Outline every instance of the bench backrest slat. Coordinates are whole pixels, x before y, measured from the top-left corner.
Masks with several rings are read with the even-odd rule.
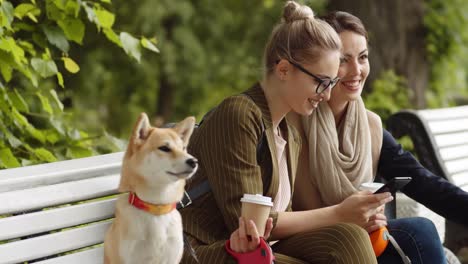
[[[0,261],[3,263],[17,263],[41,258],[52,255],[102,243],[106,231],[110,224],[110,221],[106,221],[86,226],[81,228],[68,230],[51,234],[40,236],[0,245]]]
[[[455,183],[453,177],[457,174],[457,183],[466,181],[460,178],[468,171],[468,106],[454,107],[424,110],[404,110],[392,115],[387,121],[388,129],[398,138],[404,135],[409,135],[413,141],[415,146],[415,150],[421,163],[435,173]]]
[[[65,264],[63,263],[70,264],[102,264],[103,262],[104,250],[103,246],[99,246],[99,247],[80,252],[75,253],[55,258],[37,262],[34,264]]]
[[[436,147],[441,148],[455,146],[460,146],[468,144],[468,132],[457,132],[457,133],[434,135],[434,138],[436,143]]]
[[[429,121],[429,127],[434,135],[445,134],[460,132],[468,132],[468,117],[463,118],[453,119],[448,120],[436,121]]]
[[[45,186],[29,189],[13,191],[13,192],[0,193],[0,214],[18,213],[25,211],[34,210],[72,202],[86,200],[113,194],[116,193],[119,181],[119,175],[111,175],[113,176],[108,176],[93,178],[77,181]]]
[[[5,170],[0,170],[0,192],[19,190],[40,186],[72,181],[106,175],[116,174],[120,174],[120,168],[123,155],[123,152],[110,154],[93,157],[57,162],[24,167]]]
[[[453,183],[460,187],[464,190],[468,192],[468,172],[461,172],[463,173],[459,173],[452,175]]]
[[[460,119],[467,118],[468,108],[468,106],[460,106],[456,107],[442,108],[435,109],[431,109],[421,110],[417,111],[419,116],[420,116],[429,122],[434,121],[446,120],[453,119]]]
[[[79,225],[111,218],[113,217],[115,209],[115,202],[116,198],[111,199],[89,202],[81,204],[47,210],[40,211],[32,213],[18,215],[4,218],[0,218],[0,241],[5,240],[33,235],[46,232]]]
[[[123,152],[99,156],[5,170],[0,170],[0,225],[0,264],[7,263],[18,263],[26,261],[36,260],[60,263],[103,263],[102,249],[95,250],[93,246],[102,244],[104,240],[104,235],[114,215],[116,197],[120,174]]]
[[[468,144],[466,145],[464,145],[452,147],[441,148],[440,151],[441,156],[444,161],[449,161],[468,157]]]

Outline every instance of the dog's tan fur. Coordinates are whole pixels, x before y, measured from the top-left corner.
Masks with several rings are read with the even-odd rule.
[[[119,191],[126,194],[121,194],[116,203],[115,220],[107,232],[104,245],[105,249],[105,264],[121,264],[140,263],[165,264],[180,263],[183,251],[183,235],[181,217],[178,211],[174,210],[167,214],[159,215],[154,215],[128,204],[128,192],[134,192],[143,201],[154,204],[170,204],[180,201],[182,197],[186,180],[196,171],[197,167],[190,166],[188,160],[197,161],[186,152],[186,147],[194,128],[195,121],[194,117],[188,117],[173,128],[159,128],[151,127],[146,114],[142,113],[135,125],[123,160],[119,187]]]

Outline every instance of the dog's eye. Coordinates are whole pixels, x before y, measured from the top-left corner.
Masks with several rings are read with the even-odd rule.
[[[162,146],[158,148],[160,150],[164,152],[169,152],[172,150],[168,147],[166,146]]]

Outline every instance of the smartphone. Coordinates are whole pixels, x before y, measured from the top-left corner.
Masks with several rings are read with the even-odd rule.
[[[394,178],[376,191],[374,192],[375,194],[379,193],[388,192],[392,193],[392,194],[401,189],[409,183],[412,179],[411,177],[396,177]]]

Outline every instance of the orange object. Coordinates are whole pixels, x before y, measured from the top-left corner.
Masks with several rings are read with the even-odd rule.
[[[376,256],[378,257],[379,256],[383,253],[387,246],[389,242],[389,240],[388,235],[389,235],[387,227],[383,227],[369,234],[370,235],[370,239]]]

